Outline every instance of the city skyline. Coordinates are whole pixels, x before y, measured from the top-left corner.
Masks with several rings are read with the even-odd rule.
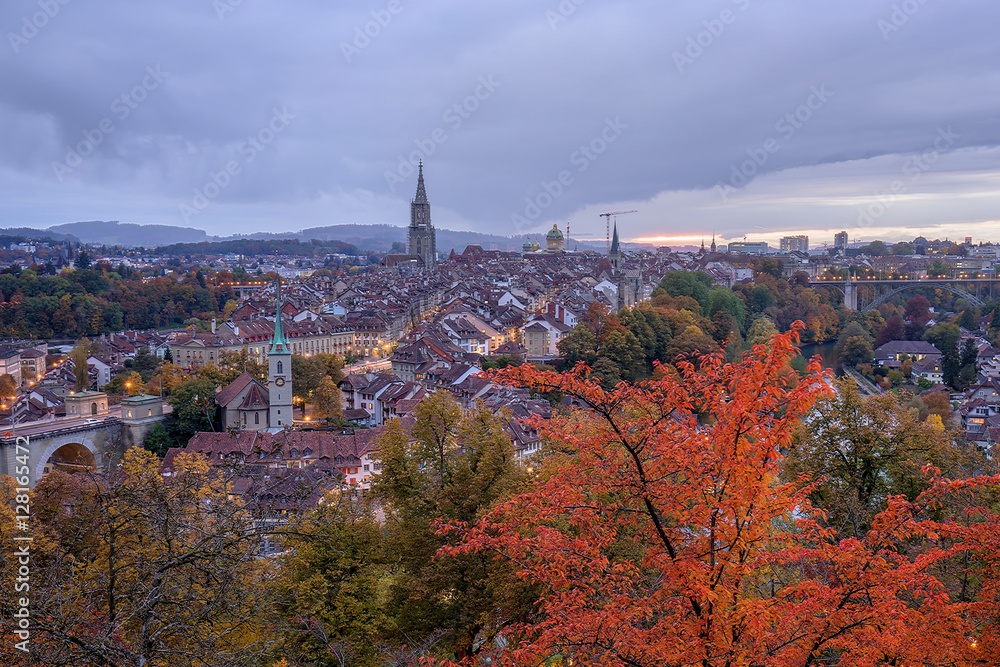
[[[620,228],[623,240],[698,245],[703,230],[713,230],[721,243],[747,237],[777,243],[781,236],[802,234],[818,239],[845,228],[853,239],[1000,237],[1000,135],[991,118],[1000,94],[991,64],[999,48],[989,29],[1000,10],[982,1],[955,5],[851,1],[834,5],[794,7],[744,0],[663,6],[637,1],[605,6],[575,1],[543,6],[517,0],[494,8],[430,2],[414,8],[398,1],[318,7],[296,1],[277,7],[225,0],[136,9],[121,0],[82,4],[17,1],[0,8],[4,36],[0,98],[0,226],[44,227],[83,219],[191,226],[219,235],[349,223],[405,225],[419,159],[434,183],[435,227],[517,235],[542,234],[555,223],[600,238],[604,211],[638,209]]]

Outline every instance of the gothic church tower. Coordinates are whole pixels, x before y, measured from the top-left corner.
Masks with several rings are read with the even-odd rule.
[[[280,290],[280,275],[277,280],[276,313],[275,327],[268,355],[269,427],[273,428],[292,427],[292,403],[291,352],[290,345],[283,332]]]
[[[411,220],[408,232],[408,254],[418,256],[425,268],[435,267],[437,259],[435,236],[435,231],[431,222],[430,205],[427,198],[422,170],[422,162],[420,162],[417,189],[415,197],[411,202]]]

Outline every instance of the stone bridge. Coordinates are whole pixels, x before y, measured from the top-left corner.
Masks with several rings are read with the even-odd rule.
[[[982,306],[993,298],[994,288],[1000,284],[1000,278],[926,278],[924,279],[894,279],[832,280],[814,279],[809,282],[812,287],[832,287],[844,294],[845,309],[866,311],[877,308],[890,300],[893,296],[918,287],[930,287],[947,291],[965,299],[975,306]]]
[[[0,433],[0,475],[14,475],[23,464],[24,449],[28,449],[29,486],[33,488],[39,479],[52,470],[80,471],[85,470],[107,471],[113,468],[129,448],[136,445],[141,446],[149,429],[157,422],[163,419],[161,404],[157,397],[136,397],[122,402],[122,417],[108,417],[102,420],[83,418],[55,421],[50,423],[38,422],[24,426],[6,427]]]

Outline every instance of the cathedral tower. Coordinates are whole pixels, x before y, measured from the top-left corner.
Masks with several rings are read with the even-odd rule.
[[[411,220],[408,232],[408,254],[418,256],[424,268],[433,268],[437,262],[435,232],[431,222],[430,206],[426,194],[421,162],[419,166],[419,171],[417,189],[415,197],[411,202]]]
[[[275,327],[268,356],[269,424],[269,428],[292,427],[292,405],[291,352],[290,345],[283,332],[280,287],[280,275],[277,280],[276,313]]]

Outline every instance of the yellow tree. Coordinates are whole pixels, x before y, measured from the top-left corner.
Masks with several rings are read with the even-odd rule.
[[[324,375],[313,394],[313,410],[316,418],[325,420],[333,418],[344,419],[340,391],[329,375]]]
[[[40,642],[32,657],[40,664],[145,666],[174,664],[255,665],[271,648],[273,638],[268,631],[271,606],[259,583],[273,575],[271,562],[258,556],[261,533],[250,515],[236,502],[229,499],[227,481],[210,471],[205,459],[184,453],[176,460],[170,477],[160,475],[159,460],[149,452],[135,448],[128,451],[120,469],[104,479],[54,473],[40,481],[33,499],[36,544],[48,545],[36,555],[32,571],[34,629]]]

